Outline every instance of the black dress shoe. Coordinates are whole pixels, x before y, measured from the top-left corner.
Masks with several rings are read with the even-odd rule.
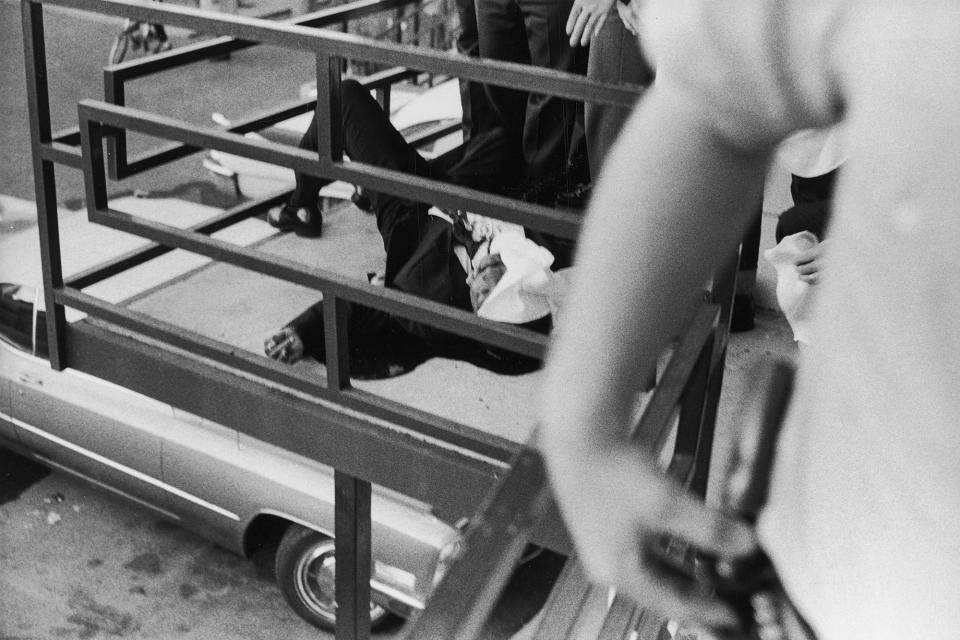
[[[317,206],[309,207],[300,207],[295,209],[286,205],[268,211],[267,220],[270,225],[282,232],[293,231],[297,236],[306,237],[319,237],[322,233],[322,227],[323,219],[322,214]]]

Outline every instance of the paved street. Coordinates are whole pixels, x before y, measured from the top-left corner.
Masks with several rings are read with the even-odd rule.
[[[50,471],[0,447],[0,639],[21,640],[125,638],[151,640],[206,640],[226,638],[237,640],[333,638],[302,621],[290,610],[271,577],[271,558],[266,555],[245,560],[145,510],[60,473]],[[535,613],[562,561],[556,556],[546,553],[522,566],[482,640],[505,640]],[[381,640],[401,637],[403,625],[393,624],[374,635]]]
[[[90,638],[212,639],[310,638],[329,637],[298,618],[289,608],[269,576],[269,564],[249,562],[219,548],[192,533],[165,522],[144,509],[116,499],[58,472],[37,479],[37,471],[11,462],[11,454],[2,450],[4,493],[25,476],[36,481],[18,497],[0,506],[0,637],[7,639]],[[397,629],[383,638],[394,638]]]

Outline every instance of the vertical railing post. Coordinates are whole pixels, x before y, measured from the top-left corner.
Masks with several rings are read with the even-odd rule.
[[[335,631],[336,640],[369,640],[370,636],[371,516],[371,484],[340,471],[335,472],[335,515],[336,569],[335,582],[337,611]]]
[[[330,389],[340,390],[349,388],[350,382],[349,347],[348,337],[349,303],[343,299],[330,295],[325,295],[323,302],[323,317],[326,360],[327,384]]]
[[[341,100],[341,59],[330,55],[324,51],[318,51],[316,65],[317,89],[317,105],[315,111],[319,164],[328,170],[333,164],[343,160],[343,124]],[[347,330],[348,312],[348,303],[333,296],[326,296],[323,316],[325,335],[327,379],[329,388],[340,390],[350,387],[350,375]]]
[[[713,347],[715,339],[712,335],[703,346],[697,358],[696,364],[686,385],[680,405],[675,446],[675,455],[689,456],[693,464],[693,478],[697,478],[702,482],[691,482],[690,490],[701,497],[705,496],[707,474],[700,472],[709,470],[715,423],[704,419],[706,395],[710,387]]]
[[[66,367],[64,342],[66,322],[64,308],[55,302],[55,290],[63,286],[62,265],[59,238],[59,227],[54,163],[43,158],[42,147],[51,143],[52,137],[42,6],[29,0],[23,0],[21,6],[25,64],[32,152],[44,293],[47,322],[46,328],[51,368],[61,370]]]
[[[113,181],[124,177],[127,167],[127,138],[125,129],[117,129],[107,140],[107,168],[109,172],[109,176]],[[119,79],[117,74],[105,68],[104,73],[104,91],[105,101],[120,106],[125,106],[125,83]]]
[[[323,51],[318,51],[316,67],[317,91],[317,103],[315,113],[317,128],[317,139],[319,159],[322,168],[329,169],[334,163],[343,161],[343,143],[341,93],[341,59],[330,55]]]
[[[703,402],[702,419],[704,424],[715,426],[723,381],[731,313],[736,284],[739,253],[735,253],[717,272],[712,290],[712,301],[720,306],[718,325],[714,333],[709,374]],[[702,493],[706,491],[712,455],[713,428],[708,435],[710,441],[701,443],[701,458],[697,462],[691,484],[694,489],[702,487]]]

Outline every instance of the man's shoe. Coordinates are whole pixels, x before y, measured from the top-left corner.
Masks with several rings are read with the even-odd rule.
[[[272,209],[268,212],[267,220],[270,225],[282,232],[292,231],[298,236],[311,238],[318,237],[322,234],[323,217],[318,207],[301,207],[294,209],[285,205],[278,208]]]

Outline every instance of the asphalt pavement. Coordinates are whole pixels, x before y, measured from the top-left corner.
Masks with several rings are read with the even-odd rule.
[[[315,78],[315,59],[310,54],[273,47],[255,47],[233,53],[229,60],[198,63],[127,84],[126,93],[127,106],[144,107],[194,123],[211,124],[211,112],[219,112],[233,119],[298,98],[299,86]],[[102,67],[106,62],[112,41],[122,25],[121,19],[53,7],[44,8],[44,22],[53,127],[56,131],[76,124],[77,101],[84,98],[103,99]],[[13,0],[0,0],[0,113],[0,148],[4,149],[0,170],[0,194],[34,201],[34,187],[30,143],[20,3]],[[111,186],[112,194],[142,189],[151,192],[176,189],[192,183],[205,204],[225,204],[232,193],[206,177],[200,168],[201,156],[197,155]],[[82,173],[71,168],[57,167],[58,202],[70,209],[80,208],[83,196]],[[179,29],[169,29],[171,42],[176,45],[197,41],[198,36]],[[132,136],[133,151],[156,147],[158,141],[140,136]],[[260,0],[258,5],[262,10],[280,0]],[[257,6],[244,9],[245,14],[257,11]],[[196,182],[213,185],[206,189]]]

